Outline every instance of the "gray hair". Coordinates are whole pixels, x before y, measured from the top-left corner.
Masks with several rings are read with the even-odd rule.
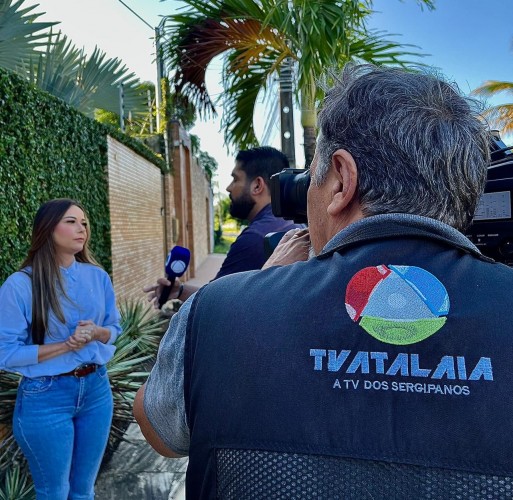
[[[327,92],[319,118],[319,136],[317,144],[318,164],[311,181],[318,185],[324,182],[331,163],[331,157],[336,150],[345,149],[353,156],[358,168],[358,196],[364,216],[395,212],[421,215],[442,221],[462,231],[470,224],[486,181],[486,172],[490,159],[490,135],[484,122],[480,119],[476,106],[477,102],[463,96],[456,87],[432,75],[408,72],[403,69],[349,64],[344,69],[334,87]]]

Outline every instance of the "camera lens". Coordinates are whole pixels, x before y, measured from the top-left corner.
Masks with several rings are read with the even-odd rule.
[[[310,174],[308,169],[285,169],[271,177],[271,192],[272,210],[275,216],[290,220],[292,220],[297,223],[307,223],[307,193],[310,182]]]

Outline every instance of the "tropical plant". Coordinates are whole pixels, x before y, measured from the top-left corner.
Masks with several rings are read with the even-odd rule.
[[[508,103],[491,106],[482,113],[487,117],[491,125],[501,130],[503,134],[509,134],[513,133],[513,103]],[[474,94],[482,96],[491,97],[495,96],[501,93],[507,93],[513,95],[513,82],[503,81],[486,81],[479,87],[473,91]]]
[[[31,13],[37,6],[33,6],[22,9],[20,8],[24,1],[0,0],[0,66],[15,72],[20,62],[29,60],[33,55],[36,48],[47,45],[48,35],[47,30],[57,23],[54,22],[36,22],[37,18],[43,14],[35,14]]]
[[[135,113],[147,113],[146,95],[142,91],[140,82],[134,73],[128,73],[127,67],[118,59],[106,58],[105,54],[96,47],[92,54],[89,58],[65,36],[59,33],[53,37],[50,31],[45,51],[38,54],[37,62],[33,64],[31,59],[28,63],[24,61],[23,67],[31,83],[58,97],[88,116],[93,117],[95,109],[104,109],[119,114],[120,106],[119,86],[123,84],[124,104],[125,109],[131,110]]]
[[[155,99],[148,100],[148,94],[155,96],[155,86],[150,82],[142,82],[117,58],[109,58],[96,46],[90,58],[66,36],[59,32],[55,34],[51,29],[57,22],[36,22],[42,14],[32,12],[38,5],[22,8],[25,0],[0,0],[0,67],[16,72],[31,83],[57,97],[90,117],[120,129],[120,86],[122,85],[125,133],[140,138],[165,132],[166,120],[178,119],[187,131],[194,125],[196,114],[195,106],[187,100],[169,91],[167,79],[161,81],[163,101],[159,110],[155,110]],[[150,126],[151,121],[155,121],[158,112],[160,120],[160,131]]]
[[[17,391],[20,377],[16,374],[0,371],[0,399],[2,403],[0,406],[0,500],[32,500],[35,496],[27,462],[14,438],[12,431],[12,421]]]
[[[211,179],[218,168],[218,164],[216,160],[210,155],[204,151],[200,151],[198,155],[199,164],[205,171],[209,179]]]
[[[31,500],[35,499],[35,492],[27,470],[26,464],[21,465],[18,463],[11,464],[11,467],[2,474],[0,474],[0,500]]]
[[[16,374],[0,371],[0,399],[2,403],[0,406],[0,478],[11,468],[12,464],[18,461],[24,462],[24,459],[18,446],[14,439],[12,432],[12,421],[19,380],[21,378]]]
[[[119,114],[120,105],[119,86],[123,84],[124,104],[126,111],[131,110],[133,115],[147,114],[147,98],[137,77],[117,58],[108,58],[97,46],[89,58],[65,36],[60,33],[55,34],[51,31],[43,31],[57,23],[38,23],[34,21],[42,14],[30,14],[36,6],[20,9],[25,0],[0,0],[0,66],[14,71],[34,84],[66,102],[89,116],[94,117],[94,109],[103,109]]]
[[[194,126],[196,119],[196,108],[188,100],[183,98],[180,94],[176,94],[168,91],[168,94],[165,99],[165,104],[166,110],[165,115],[171,119],[180,121],[185,130],[189,130]],[[168,87],[167,79],[165,79],[165,87]]]
[[[145,137],[153,136],[160,132],[156,130],[156,118],[155,85],[151,82],[143,82],[138,87],[139,100],[146,96],[146,112],[131,113],[131,103],[129,101],[127,108],[129,110],[124,117],[124,132],[130,136]],[[107,124],[117,129],[121,127],[120,110],[112,111],[96,108],[94,112],[94,118],[101,123]]]
[[[290,58],[297,78],[295,93],[301,108],[301,121],[304,131],[304,145],[307,164],[311,161],[315,145],[316,125],[316,107],[324,92],[315,84],[328,68],[340,68],[352,59],[380,64],[408,65],[405,57],[420,54],[404,51],[406,46],[386,39],[384,33],[369,31],[366,27],[366,20],[371,13],[372,0],[212,0],[208,2],[201,0],[184,0],[186,11],[166,17],[162,31],[166,35],[160,44],[169,69],[176,70],[172,82],[177,92],[195,104],[199,112],[207,115],[217,111],[207,89],[205,77],[208,65],[216,56],[225,55],[223,70],[223,121],[226,143],[242,148],[258,144],[252,124],[259,92],[267,89],[269,79],[278,76],[281,65]],[[417,0],[422,5],[433,8],[433,0]]]
[[[114,413],[107,451],[105,456],[107,461],[120,441],[125,439],[124,432],[133,419],[132,409],[136,392],[148,376],[150,368],[155,357],[162,334],[169,320],[155,313],[151,307],[135,301],[125,301],[120,306],[122,333],[116,341],[116,353],[107,366],[114,400]],[[29,491],[26,481],[29,474],[25,460],[12,434],[12,418],[19,378],[16,374],[0,371],[0,397],[2,401],[0,408],[0,500],[7,499],[30,498],[21,495]],[[7,491],[14,491],[14,485],[19,496],[5,496]],[[13,463],[19,470],[13,472]]]

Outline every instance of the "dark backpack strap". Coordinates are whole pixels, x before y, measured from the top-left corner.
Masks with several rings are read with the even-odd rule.
[[[326,258],[337,252],[372,241],[405,237],[412,237],[438,241],[452,247],[456,248],[481,260],[490,263],[495,263],[495,260],[484,255],[469,242],[459,241],[445,234],[441,231],[438,232],[435,228],[426,229],[416,226],[394,221],[389,221],[382,224],[362,227],[349,234],[340,245],[318,256],[319,259]]]

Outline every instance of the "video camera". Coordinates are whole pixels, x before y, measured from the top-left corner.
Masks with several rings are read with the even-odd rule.
[[[484,193],[480,200],[472,223],[465,235],[480,249],[483,254],[508,265],[513,266],[513,226],[512,209],[513,187],[513,147],[507,147],[501,139],[498,131],[492,131],[490,145],[491,159]],[[271,177],[271,192],[272,210],[275,216],[291,220],[297,223],[307,223],[307,193],[310,182],[310,174],[308,169],[290,169],[285,169]]]
[[[310,173],[308,169],[301,169],[287,168],[271,176],[270,180],[271,190],[271,201],[273,214],[277,217],[281,217],[288,220],[293,220],[296,224],[307,223],[307,193],[310,183]]]
[[[280,172],[272,175],[270,179],[272,212],[277,217],[281,217],[288,220],[292,220],[297,224],[307,224],[307,193],[310,182],[310,173],[308,169],[302,169],[286,168]],[[285,233],[285,231],[268,233],[264,238],[264,255],[269,258]]]
[[[480,250],[483,254],[507,265],[513,266],[513,230],[512,207],[513,181],[513,147],[506,146],[501,139],[498,131],[492,131],[491,151],[491,162],[488,168],[487,182],[485,188],[484,193],[479,202],[471,225],[467,231],[466,235]]]

